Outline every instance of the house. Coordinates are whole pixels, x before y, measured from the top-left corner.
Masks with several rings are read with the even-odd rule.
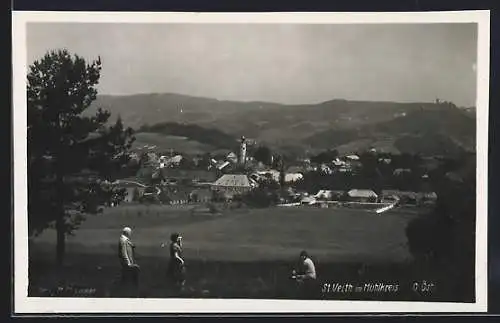
[[[234,152],[230,152],[226,157],[227,161],[231,162],[232,163],[237,163],[238,161],[238,157]]]
[[[363,164],[361,163],[362,162],[357,160],[353,160],[348,162],[348,165],[346,169],[350,170],[351,171],[359,171],[361,168],[362,170]]]
[[[219,161],[221,162],[216,162],[218,163],[214,166],[220,171],[221,171],[228,167],[230,164],[230,162],[228,161]]]
[[[321,164],[320,167],[320,172],[327,175],[331,175],[333,172],[331,168],[325,164]]]
[[[382,202],[399,202],[405,205],[416,205],[420,203],[422,196],[423,198],[423,193],[418,193],[410,191],[388,190],[382,190],[381,194],[381,198]],[[433,195],[428,195],[431,196]]]
[[[291,166],[287,168],[286,172],[289,173],[302,173],[302,175],[305,171],[304,167],[298,166]]]
[[[436,193],[434,192],[424,192],[420,194],[419,203],[419,204],[428,205],[435,205],[437,202],[438,197]]]
[[[255,173],[258,177],[260,179],[264,179],[268,178],[278,182],[280,181],[280,172],[276,170],[272,169],[265,170],[259,171]]]
[[[336,159],[332,161],[332,164],[336,167],[340,167],[345,166],[348,164],[345,161],[341,160],[338,158],[336,158]]]
[[[344,173],[351,173],[352,171],[351,167],[347,166],[343,166],[334,170],[337,172]]]
[[[310,158],[302,158],[304,159],[299,159],[299,163],[300,162],[307,165],[307,164],[311,164],[311,162]]]
[[[215,168],[220,171],[221,171],[228,167],[231,163],[228,161],[211,159],[210,162],[210,164],[208,168],[210,170],[211,168]]]
[[[348,160],[350,160],[356,161],[360,160],[360,157],[358,155],[352,154],[353,155],[348,155],[344,157]]]
[[[175,183],[179,184],[186,183],[192,184],[193,183],[213,183],[217,178],[215,172],[203,170],[184,170],[176,168],[164,168],[160,170],[162,179],[169,183]]]
[[[374,191],[366,189],[351,189],[351,190],[347,192],[348,197],[351,201],[360,202],[377,202],[378,196]]]
[[[303,174],[301,173],[286,173],[285,175],[285,179],[284,179],[286,183],[291,183],[299,181],[303,179]]]
[[[386,203],[393,203],[399,201],[401,194],[402,193],[398,190],[382,190],[381,195],[381,202]]]
[[[320,190],[314,197],[318,199],[327,200],[338,200],[343,196],[345,192],[344,191],[334,190]]]
[[[336,158],[336,159],[332,161],[333,168],[335,172],[346,173],[351,172],[352,168],[351,165],[352,164],[338,158]]]
[[[411,169],[407,169],[400,168],[396,169],[395,169],[393,173],[394,176],[400,176],[404,174],[410,174],[412,172]]]
[[[252,174],[252,178],[261,179],[270,179],[276,182],[280,182],[280,172],[276,170],[272,169],[270,170],[258,171]],[[285,177],[284,179],[286,183],[292,183],[303,179],[303,174],[301,173],[285,173]]]
[[[123,180],[119,180],[114,183],[117,187],[122,188],[126,190],[123,202],[129,203],[134,201],[135,198],[140,198],[144,193],[147,186],[141,183],[133,181]]]
[[[159,166],[160,168],[169,167],[174,167],[179,166],[179,165],[183,159],[183,156],[181,155],[177,155],[172,157],[162,156],[159,159]]]
[[[257,187],[257,183],[246,175],[242,174],[224,174],[211,185],[213,191],[223,194],[227,198],[231,198],[235,196],[233,195],[238,195],[246,193]]]
[[[380,158],[377,160],[381,163],[386,164],[388,164],[386,165],[391,164],[392,160],[391,158]]]
[[[183,156],[181,155],[177,155],[173,157],[168,160],[167,163],[172,165],[177,166],[180,164],[183,159]]]
[[[129,155],[130,160],[133,160],[139,162],[140,160],[140,155],[136,152],[131,152]]]
[[[420,194],[410,191],[401,191],[400,196],[401,204],[412,205],[417,205],[419,202],[420,198]]]
[[[212,196],[211,191],[207,189],[197,189],[190,191],[187,196],[188,202],[196,202],[194,203],[201,202],[207,202],[211,200]]]
[[[154,152],[147,152],[146,155],[148,163],[153,164],[157,164],[159,163],[159,159],[158,155]]]
[[[316,203],[316,199],[314,197],[310,196],[306,196],[301,199],[300,204],[305,205],[312,205]]]

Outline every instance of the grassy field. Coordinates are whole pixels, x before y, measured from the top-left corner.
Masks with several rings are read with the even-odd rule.
[[[151,133],[141,132],[134,135],[136,139],[133,144],[133,148],[138,148],[142,147],[146,145],[155,145],[157,150],[165,152],[172,150],[177,151],[182,151],[187,154],[201,154],[215,150],[214,147],[192,140],[188,140],[188,138],[178,136],[157,134],[158,133]]]
[[[35,295],[38,288],[49,288],[59,284],[75,284],[81,286],[99,286],[102,295],[106,294],[119,271],[117,257],[117,242],[122,226],[131,226],[134,230],[133,239],[137,246],[137,258],[141,268],[141,297],[171,297],[165,283],[165,272],[168,261],[168,250],[160,247],[161,243],[168,240],[170,233],[178,231],[184,236],[184,250],[188,271],[186,297],[242,297],[265,298],[294,297],[288,277],[300,251],[305,248],[311,255],[316,264],[320,282],[379,282],[400,284],[401,292],[395,294],[337,295],[317,295],[342,299],[437,299],[466,294],[455,288],[464,289],[463,284],[453,288],[453,280],[446,283],[440,275],[423,268],[412,266],[406,244],[405,226],[416,214],[399,210],[387,212],[381,215],[363,210],[306,208],[283,208],[221,210],[220,214],[212,215],[201,206],[163,206],[126,205],[108,209],[101,215],[91,216],[73,236],[68,238],[66,263],[63,271],[58,273],[52,269],[55,235],[53,231],[48,231],[33,241],[30,251],[30,277],[31,293]],[[442,281],[442,293],[424,296],[411,292],[411,284],[415,280],[432,278]]]

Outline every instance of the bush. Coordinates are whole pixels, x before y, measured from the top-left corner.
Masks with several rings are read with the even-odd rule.
[[[417,261],[432,261],[437,262],[445,260],[452,256],[452,247],[451,243],[453,239],[453,221],[449,218],[443,215],[439,215],[432,213],[426,216],[420,217],[410,221],[406,229],[406,233],[408,240],[408,246],[411,253]]]
[[[266,189],[257,189],[248,193],[243,196],[243,202],[250,206],[262,208],[269,207],[278,203],[279,202],[279,198],[276,192]]]
[[[214,203],[208,203],[207,207],[208,207],[210,213],[213,214],[219,213],[219,211],[217,207]]]
[[[132,199],[135,203],[136,202],[140,201],[141,197],[141,195],[137,187],[135,189],[134,187]]]
[[[450,183],[443,183],[438,193],[438,200],[434,210],[427,215],[412,220],[407,226],[406,233],[410,251],[417,260],[430,260],[434,264],[447,264],[456,269],[456,273],[466,278],[474,269],[475,247],[475,185],[471,182],[458,186],[450,185]]]

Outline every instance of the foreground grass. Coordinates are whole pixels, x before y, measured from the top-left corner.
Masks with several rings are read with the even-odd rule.
[[[405,263],[396,264],[374,263],[370,264],[343,262],[345,263],[322,263],[318,265],[318,281],[316,293],[311,297],[317,299],[381,300],[450,301],[473,302],[473,287],[471,279],[461,279],[450,272],[439,272],[430,268],[424,268]],[[186,297],[191,298],[254,298],[258,299],[275,298],[295,299],[301,297],[296,292],[292,283],[288,278],[294,261],[257,261],[249,262],[203,261],[195,259],[187,259],[187,277],[186,292],[177,295],[166,283],[167,258],[141,257],[139,261],[141,266],[139,298],[150,298]],[[75,254],[69,256],[65,266],[60,270],[54,270],[53,262],[48,262],[49,257],[44,261],[34,258],[30,265],[30,296],[44,296],[43,289],[53,290],[59,286],[75,286],[81,289],[88,288],[97,289],[95,294],[85,296],[102,297],[120,297],[115,292],[114,281],[119,275],[118,260],[107,255]],[[325,283],[334,283],[360,285],[370,283],[399,284],[399,291],[395,293],[321,293],[321,286]],[[423,280],[436,283],[437,288],[427,293],[417,293],[412,290],[412,286],[415,281],[422,282]]]
[[[226,210],[216,215],[207,214],[203,208],[131,205],[107,210],[105,214],[89,218],[77,232],[75,236],[68,238],[66,266],[59,270],[53,269],[55,236],[49,230],[33,242],[30,251],[30,296],[43,295],[42,290],[69,284],[98,290],[96,296],[114,296],[113,283],[119,273],[118,261],[116,253],[117,240],[123,225],[134,227],[134,240],[137,245],[137,256],[141,269],[140,297],[177,297],[165,283],[168,250],[158,247],[174,231],[182,232],[186,240],[184,249],[188,267],[188,280],[184,297],[249,298],[297,298],[296,293],[288,277],[300,250],[307,249],[315,260],[319,277],[316,298],[338,299],[419,300],[473,301],[473,275],[467,277],[450,267],[425,268],[412,265],[407,248],[404,227],[416,215],[399,211],[385,213],[381,216],[360,210],[300,208],[274,208],[258,210]],[[357,284],[370,283],[399,284],[399,291],[395,293],[336,293],[322,294],[319,287],[324,283]],[[432,292],[418,294],[412,290],[413,282],[424,281],[437,283]]]

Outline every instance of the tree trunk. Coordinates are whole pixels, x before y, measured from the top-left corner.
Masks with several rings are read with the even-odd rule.
[[[56,181],[57,210],[56,227],[57,236],[56,247],[56,263],[58,267],[62,267],[64,262],[65,244],[65,237],[66,233],[65,222],[64,215],[65,217],[64,200],[64,177],[62,169],[62,163],[57,163],[56,176],[57,176]]]
[[[60,268],[62,266],[64,262],[65,246],[65,235],[64,218],[64,214],[62,210],[61,210],[56,221],[57,238],[56,251],[56,258],[57,264]]]
[[[67,150],[65,149],[64,138],[64,132],[62,128],[61,112],[58,115],[58,127],[57,132],[60,139],[55,152],[56,161],[55,165],[56,185],[56,198],[57,202],[56,207],[57,212],[56,225],[57,238],[56,245],[56,265],[61,269],[64,263],[66,231],[65,222],[65,187],[64,182]],[[63,111],[65,109],[60,109],[58,111]]]

